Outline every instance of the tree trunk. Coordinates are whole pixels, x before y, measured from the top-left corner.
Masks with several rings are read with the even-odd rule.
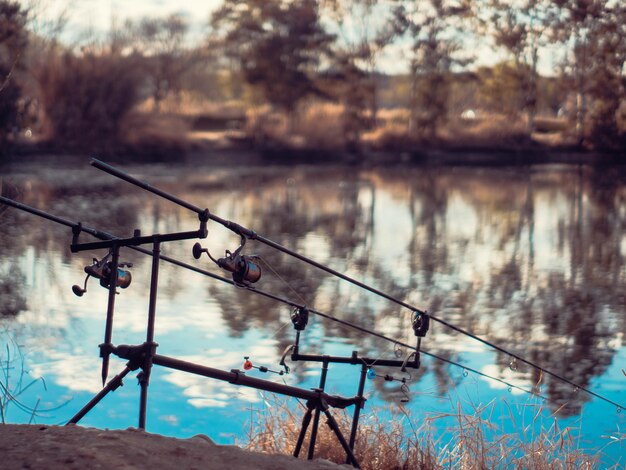
[[[585,82],[585,71],[587,63],[586,57],[587,49],[587,44],[581,44],[581,39],[577,36],[575,41],[575,63],[576,85],[576,136],[578,145],[582,145],[585,135],[586,105]],[[579,54],[576,54],[577,49]]]
[[[530,76],[528,81],[527,94],[527,128],[529,136],[534,132],[536,112],[537,108],[537,77],[538,49],[535,45],[532,50]]]
[[[409,136],[413,136],[416,131],[416,127],[417,89],[417,79],[416,72],[414,67],[412,67],[411,80],[411,87],[409,108],[408,131]]]
[[[585,96],[583,90],[582,92],[580,84],[577,88],[576,99],[576,130],[577,144],[579,145],[583,143],[584,137],[584,132],[585,110],[586,105],[585,101]]]

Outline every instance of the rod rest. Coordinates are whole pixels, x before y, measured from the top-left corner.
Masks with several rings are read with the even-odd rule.
[[[280,365],[283,365],[284,359],[290,351],[292,351],[291,358],[292,361],[339,363],[356,365],[361,364],[370,367],[374,366],[397,367],[404,371],[407,368],[420,369],[420,364],[419,355],[414,352],[410,354],[403,360],[392,360],[377,358],[360,357],[356,351],[353,351],[351,356],[338,356],[322,355],[300,354],[294,344],[287,348],[283,354],[283,358]]]

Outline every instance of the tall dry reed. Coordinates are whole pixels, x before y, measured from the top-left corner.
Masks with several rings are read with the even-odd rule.
[[[503,433],[493,421],[494,403],[475,408],[474,413],[466,413],[459,407],[453,412],[429,416],[418,426],[407,411],[401,407],[390,420],[382,417],[389,416],[389,410],[373,410],[361,417],[354,454],[363,469],[415,469],[419,470],[444,469],[492,469],[499,468],[549,470],[598,469],[600,456],[587,454],[578,448],[574,430],[559,427],[556,419],[551,419],[549,428],[535,426],[544,411],[539,404],[534,412],[532,423],[512,423],[519,431],[515,433]],[[290,409],[286,400],[274,399],[262,412],[258,412],[250,427],[246,448],[264,453],[293,455],[305,408]],[[320,422],[314,457],[338,463],[346,463],[346,454],[322,414]],[[331,410],[347,440],[350,433],[351,417],[346,411]],[[306,458],[311,429],[310,426],[299,458]],[[515,420],[512,412],[509,419]]]

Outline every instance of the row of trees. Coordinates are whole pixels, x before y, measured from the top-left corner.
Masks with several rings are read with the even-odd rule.
[[[469,93],[462,105],[495,112],[524,115],[529,135],[534,129],[537,113],[569,106],[578,144],[590,139],[605,145],[619,145],[624,131],[623,103],[626,93],[626,6],[615,0],[400,0],[227,0],[212,15],[207,24],[209,33],[200,41],[190,45],[189,21],[181,15],[130,21],[111,29],[110,36],[71,47],[59,44],[54,37],[32,33],[36,11],[9,0],[0,0],[0,137],[4,142],[34,114],[47,122],[50,136],[66,144],[121,139],[127,115],[148,97],[157,111],[164,100],[188,90],[209,100],[237,99],[255,103],[262,101],[285,113],[294,122],[301,104],[314,99],[341,103],[346,140],[357,143],[363,130],[375,123],[381,106],[382,56],[393,52],[409,64],[405,76],[408,89],[399,105],[409,109],[409,134],[433,140],[450,115],[452,92],[462,86]],[[555,58],[551,79],[540,75],[540,58],[550,51]],[[483,49],[503,57],[497,67],[480,67]]]
[[[499,77],[498,88],[509,87],[510,91],[497,111],[525,112],[529,132],[534,131],[536,114],[541,110],[539,63],[542,53],[550,50],[561,57],[552,72],[559,80],[561,107],[571,95],[578,143],[588,136],[607,142],[614,141],[620,136],[620,105],[624,101],[626,88],[626,6],[613,0],[431,0],[419,1],[395,0],[382,3],[370,0],[337,0],[317,2],[311,0],[279,1],[238,0],[226,2],[212,17],[213,34],[230,57],[240,65],[247,82],[259,85],[267,100],[291,113],[305,96],[319,93],[319,86],[332,70],[345,86],[333,86],[348,116],[362,116],[365,107],[369,107],[369,115],[375,118],[378,104],[375,76],[378,60],[385,49],[402,48],[410,65],[411,92],[407,104],[411,111],[410,130],[433,138],[448,117],[452,85],[461,71],[476,70],[478,56],[472,53],[472,48],[489,47],[493,53],[502,52],[505,58],[504,76]],[[481,74],[465,74],[477,80]]]

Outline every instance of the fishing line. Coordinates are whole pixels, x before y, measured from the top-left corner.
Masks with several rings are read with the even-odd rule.
[[[485,373],[433,353],[420,349],[420,353],[430,357],[460,368],[464,370],[500,383],[514,389],[516,389],[551,402],[556,402],[543,395],[531,390],[526,389]],[[308,308],[309,312],[319,316],[386,341],[403,346],[403,347],[417,351],[416,347],[374,331],[314,309]],[[543,373],[547,373],[555,378],[571,385],[576,389],[581,390],[599,399],[615,406],[620,410],[626,407],[573,382],[555,373],[551,373],[537,365],[532,366]],[[302,306],[288,299],[284,299],[275,295],[255,288],[251,286],[244,286],[245,289],[294,307],[302,308]],[[230,280],[224,279],[227,282],[232,283]]]
[[[425,314],[426,312],[404,301],[309,258],[258,234],[254,231],[238,224],[210,213],[209,218],[241,236],[251,240],[257,240],[262,243],[339,278],[415,312]],[[572,386],[577,387],[598,398],[601,396],[549,370],[543,368],[535,363],[505,349],[464,329],[430,314],[431,319],[459,333],[469,337],[491,348],[501,352]],[[157,195],[199,214],[206,210],[194,205],[129,175],[95,158],[91,162],[92,166]],[[622,408],[613,401],[602,398],[606,401]]]
[[[160,259],[170,263],[209,277],[258,294],[296,308],[304,308],[304,306],[291,300],[258,289],[251,285],[241,286],[234,281],[167,256],[161,254]],[[618,410],[626,409],[626,406],[620,404],[571,381],[532,362],[524,359],[500,347],[494,348],[529,365],[538,370],[589,394],[607,403],[616,406]],[[415,347],[360,326],[332,316],[316,310],[307,309],[312,313],[381,339],[415,350]],[[52,215],[16,201],[0,196],[0,201],[6,204],[69,227],[74,227],[78,224]],[[522,388],[455,362],[432,353],[422,350],[422,354],[469,371],[533,395],[537,393]],[[106,232],[96,230],[85,226],[80,226],[83,231],[101,239],[109,240],[119,238]],[[138,246],[129,246],[130,249],[152,256],[152,251]],[[461,328],[456,328],[458,332],[463,332]],[[486,344],[490,344],[484,340],[480,340]],[[413,310],[419,312],[420,310]]]
[[[267,268],[285,285],[295,294],[305,307],[307,303],[303,296],[299,294],[297,290],[279,274],[265,258],[260,256],[261,255],[256,255],[259,260],[262,261]]]

